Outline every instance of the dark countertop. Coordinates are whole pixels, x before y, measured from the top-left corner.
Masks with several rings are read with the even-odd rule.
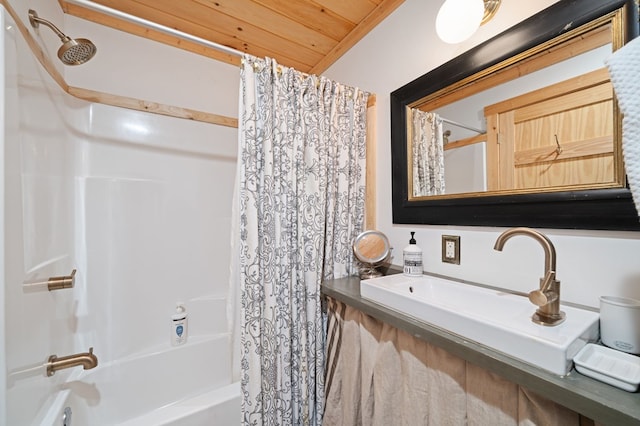
[[[465,360],[486,369],[598,422],[608,425],[640,425],[640,392],[630,393],[582,375],[574,369],[566,376],[562,377],[552,374],[504,354],[422,321],[363,298],[360,294],[360,281],[357,276],[323,282],[322,293],[353,307],[379,320],[411,334],[415,337],[440,347]]]

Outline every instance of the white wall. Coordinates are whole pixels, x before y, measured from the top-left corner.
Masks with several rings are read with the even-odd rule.
[[[78,262],[86,282],[85,292],[79,295],[77,309],[86,339],[100,345],[102,361],[107,362],[139,353],[169,348],[168,321],[178,301],[185,302],[190,317],[190,338],[227,332],[226,310],[229,260],[231,203],[236,164],[236,130],[217,126],[93,104],[77,122],[84,123],[91,117],[89,125],[75,130],[79,168],[76,174],[76,191],[79,211],[76,225],[85,230],[78,238]]]
[[[402,249],[407,245],[410,231],[416,231],[417,242],[424,250],[425,270],[432,272],[515,290],[528,292],[536,287],[543,272],[543,251],[538,243],[522,236],[509,241],[502,252],[493,251],[494,241],[503,229],[493,228],[449,226],[418,226],[398,225],[392,224],[389,93],[399,87],[552,4],[553,0],[530,2],[503,1],[494,19],[484,26],[469,40],[459,45],[448,45],[438,40],[432,23],[443,1],[406,0],[398,9],[333,65],[324,75],[344,83],[354,85],[377,94],[377,139],[378,143],[377,182],[377,207],[378,229],[387,234],[394,249],[392,263],[399,266],[402,262]],[[557,276],[562,281],[562,299],[597,307],[599,295],[609,294],[640,298],[640,233],[543,229],[555,245],[558,256]],[[441,238],[443,234],[461,235],[461,265],[441,263]]]
[[[169,349],[169,321],[177,301],[185,302],[189,313],[189,335],[191,339],[228,332],[227,311],[231,210],[237,151],[237,129],[84,102],[64,94],[37,62],[14,25],[2,25],[1,67],[3,100],[0,110],[3,125],[0,129],[3,219],[2,284],[2,352],[0,384],[0,424],[40,424],[53,399],[77,369],[60,371],[53,377],[44,377],[43,364],[51,353],[62,356],[94,349],[101,367],[128,357]],[[29,29],[26,11],[30,6],[72,36],[91,38],[99,47],[95,61],[73,68],[58,66],[71,85],[227,115],[237,116],[238,68],[118,32],[67,17],[71,25],[63,25],[64,18],[55,1],[45,0],[12,4]],[[73,267],[78,269],[75,289],[49,292],[44,289],[25,290],[24,282],[45,281],[51,276],[68,274]],[[44,26],[40,28],[47,55],[57,64],[58,38]],[[231,381],[231,366],[212,360],[201,368],[226,369]]]
[[[96,56],[81,66],[65,67],[65,77],[69,85],[125,96],[208,112],[233,117],[238,116],[239,71],[238,67],[116,30],[74,17],[70,15],[65,15],[65,27],[70,37],[82,37],[91,39],[97,47]]]
[[[0,340],[0,423],[6,423],[6,390],[7,386],[6,361],[6,346],[4,337],[6,324],[5,307],[5,294],[4,290],[6,278],[5,253],[4,247],[0,247],[0,331],[3,337]],[[7,95],[6,74],[6,28],[9,21],[6,18],[6,13],[2,7],[0,9],[0,87],[4,87],[0,95],[0,143],[4,146],[8,135],[7,124],[8,115],[6,105],[8,97]],[[4,170],[5,158],[5,150],[0,148],[0,240],[5,242],[5,176]]]
[[[487,191],[486,164],[486,142],[480,142],[444,151],[445,185],[445,194],[452,194],[470,192]]]
[[[236,169],[237,129],[93,104],[91,111],[91,123],[78,137],[90,140],[82,148],[83,186],[94,202],[87,203],[93,210],[85,213],[95,221],[95,226],[88,224],[91,235],[87,235],[90,270],[104,297],[121,307],[100,313],[108,321],[119,312],[134,312],[145,305],[145,315],[133,326],[141,337],[138,341],[115,339],[118,343],[109,348],[109,359],[115,359],[139,349],[165,343],[166,330],[153,327],[177,301],[186,301],[190,314],[190,333],[223,332],[226,327],[226,301],[230,256],[231,203]],[[84,65],[64,68],[66,82],[73,86],[232,117],[238,116],[239,71],[237,67],[71,16],[65,15],[65,31],[72,37],[90,38],[97,47],[97,55]],[[108,327],[110,339],[132,325],[122,322]],[[120,237],[118,257],[109,243],[114,236]],[[128,222],[119,222],[117,217],[126,217]],[[136,283],[133,295],[127,290]]]
[[[2,277],[5,359],[7,378],[6,389],[6,409],[1,414],[6,423],[28,424],[37,416],[47,400],[66,375],[62,374],[49,378],[44,377],[43,363],[51,354],[75,350],[73,328],[74,313],[73,291],[49,292],[40,287],[33,291],[23,284],[44,281],[49,277],[69,274],[74,265],[74,258],[73,145],[66,136],[63,97],[50,80],[43,79],[14,22],[6,13],[6,25],[2,25],[4,39],[2,56],[4,75],[3,83],[5,116],[2,149],[4,157],[2,172],[4,179],[4,219],[3,258],[5,266]]]

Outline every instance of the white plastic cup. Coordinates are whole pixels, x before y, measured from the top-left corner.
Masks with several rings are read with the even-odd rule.
[[[635,354],[640,354],[640,301],[634,299],[611,296],[600,296],[600,330],[602,343],[609,347],[625,352]]]

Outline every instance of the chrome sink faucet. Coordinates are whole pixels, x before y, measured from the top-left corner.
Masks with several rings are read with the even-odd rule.
[[[531,320],[536,323],[547,326],[554,326],[560,324],[565,320],[565,313],[560,310],[560,281],[556,279],[556,253],[553,245],[549,238],[537,231],[529,228],[521,227],[509,229],[505,231],[498,237],[494,246],[495,250],[502,251],[505,243],[512,237],[518,235],[526,235],[538,241],[543,247],[545,255],[544,275],[540,280],[539,289],[529,292],[529,300],[539,307],[533,315]]]
[[[55,355],[50,356],[46,365],[47,376],[53,376],[56,371],[82,365],[84,370],[95,368],[98,364],[98,359],[93,353],[93,347],[91,347],[87,353],[80,353],[63,357],[58,357]]]

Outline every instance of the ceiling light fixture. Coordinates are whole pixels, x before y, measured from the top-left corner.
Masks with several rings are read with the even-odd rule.
[[[473,35],[481,25],[487,22],[495,15],[502,0],[446,0],[440,9],[436,18],[436,31],[441,40],[447,43],[452,44],[460,43]]]

